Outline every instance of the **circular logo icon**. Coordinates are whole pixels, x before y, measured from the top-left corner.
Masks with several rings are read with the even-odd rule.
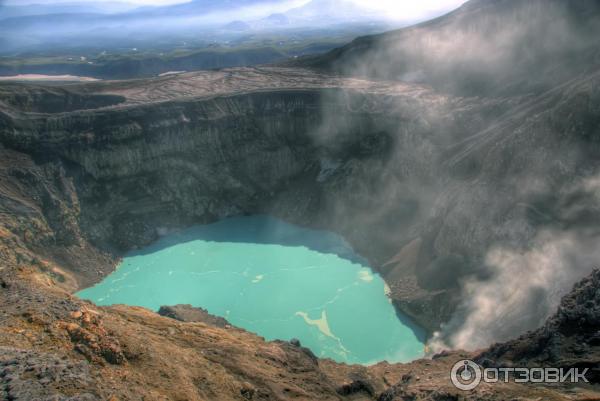
[[[468,360],[461,360],[454,364],[450,374],[451,380],[454,386],[461,390],[467,391],[476,388],[480,383],[482,379],[482,371],[479,365],[477,365],[474,361]]]

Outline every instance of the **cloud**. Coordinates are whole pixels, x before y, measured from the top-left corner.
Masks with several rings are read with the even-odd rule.
[[[411,127],[404,121],[389,131],[397,146],[391,147],[390,162],[382,166],[372,181],[389,190],[368,192],[382,201],[368,203],[369,218],[389,221],[394,232],[386,232],[383,240],[372,239],[378,245],[387,239],[404,244],[409,233],[423,240],[416,271],[422,289],[447,290],[450,305],[458,297],[459,308],[432,343],[441,347],[475,349],[512,338],[542,325],[574,283],[598,266],[600,237],[591,227],[599,217],[600,181],[595,157],[596,145],[588,138],[596,127],[594,103],[579,100],[597,97],[597,91],[574,81],[597,52],[597,23],[587,11],[598,12],[591,3],[581,9],[570,7],[568,2],[538,2],[472,2],[446,19],[368,39],[360,40],[331,56],[333,68],[349,75],[409,81],[433,86],[439,93],[466,96],[464,113],[454,113],[456,120],[445,118],[443,108],[429,116],[417,106],[408,115],[414,120],[431,122],[430,128]],[[398,219],[394,213],[403,200],[394,190],[415,201],[414,220]],[[323,131],[330,134],[337,125],[344,132],[351,132],[332,116]],[[343,198],[334,210],[346,211]],[[365,219],[363,226],[385,225]],[[394,177],[406,178],[395,183]]]
[[[502,342],[539,327],[555,312],[561,300],[572,288],[575,283],[600,266],[600,233],[597,228],[598,204],[600,197],[600,172],[578,179],[574,178],[560,190],[545,189],[558,195],[558,203],[550,210],[556,223],[538,231],[534,239],[526,247],[510,246],[491,246],[485,257],[485,264],[492,274],[484,279],[469,278],[462,282],[461,302],[453,317],[431,341],[431,348],[435,351],[449,348],[455,349],[478,350],[497,342]],[[585,158],[571,155],[581,162]]]
[[[597,240],[591,240],[575,233],[553,232],[541,232],[535,242],[537,244],[529,250],[521,251],[502,247],[493,249],[487,254],[486,263],[495,271],[491,279],[484,281],[470,280],[464,284],[462,295],[463,302],[455,318],[438,333],[432,342],[435,349],[448,348],[472,350],[481,349],[493,343],[513,338],[525,332],[540,327],[544,322],[557,308],[561,299],[577,281],[591,272],[600,258],[600,251]]]
[[[417,2],[405,0],[384,0],[375,2],[367,0],[345,0],[367,9],[376,11],[385,12],[388,17],[404,20],[411,20],[422,19],[454,9],[464,3],[464,0],[424,0]],[[126,3],[134,5],[139,5],[156,6],[177,4],[190,2],[192,0],[0,0],[0,5],[4,4],[13,6],[17,5],[44,4],[48,5],[64,3],[86,3],[101,6],[108,3]],[[266,0],[263,3],[285,3],[290,1],[279,0],[272,1]],[[309,2],[310,0],[296,1],[295,6]]]

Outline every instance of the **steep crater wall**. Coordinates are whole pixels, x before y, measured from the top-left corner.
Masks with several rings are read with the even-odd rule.
[[[571,226],[583,220],[575,209],[568,215],[560,215],[562,204],[577,195],[569,184],[592,173],[580,169],[598,154],[592,136],[563,135],[583,120],[588,127],[596,121],[594,81],[582,80],[559,92],[550,92],[537,99],[486,99],[454,98],[423,90],[372,91],[339,87],[260,90],[159,102],[127,101],[119,105],[51,114],[30,113],[25,109],[5,107],[0,117],[1,142],[13,159],[6,167],[6,206],[12,214],[40,222],[24,238],[30,246],[50,256],[75,274],[79,287],[95,283],[111,271],[107,260],[150,242],[169,230],[241,214],[269,213],[294,223],[339,232],[385,276],[395,304],[432,332],[451,316],[459,302],[464,278],[484,280],[494,274],[486,263],[486,255],[492,246],[507,246],[518,250],[530,247],[539,229]],[[523,187],[526,182],[542,182],[537,188]],[[24,223],[16,221],[11,230],[22,230]],[[573,150],[568,155],[559,152],[566,148]],[[595,216],[583,219],[593,223]]]
[[[57,207],[56,202],[47,205],[44,212],[57,235],[50,243],[68,247],[85,240],[115,255],[149,243],[168,230],[242,214],[268,213],[299,224],[336,231],[345,236],[359,252],[368,257],[376,268],[413,239],[428,210],[423,194],[407,179],[415,173],[425,183],[434,184],[435,177],[426,157],[434,153],[438,144],[427,110],[419,100],[376,96],[349,90],[329,89],[325,90],[286,90],[232,95],[192,101],[180,101],[125,107],[113,107],[47,115],[17,114],[10,119],[11,130],[3,130],[5,146],[31,155],[37,164],[53,170],[66,182],[71,183],[74,202]],[[75,268],[81,285],[89,285],[108,273]],[[387,187],[403,180],[405,191]],[[394,154],[396,149],[403,149],[401,159]]]

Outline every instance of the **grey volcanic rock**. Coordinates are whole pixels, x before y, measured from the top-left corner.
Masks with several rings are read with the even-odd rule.
[[[79,401],[95,401],[101,399],[85,390],[76,395],[62,393],[58,387],[78,387],[82,388],[89,387],[93,382],[87,362],[72,363],[54,355],[7,347],[0,347],[0,395],[2,399],[18,401],[40,400]]]
[[[230,325],[228,321],[224,318],[212,315],[202,308],[189,305],[175,305],[173,306],[161,306],[158,311],[158,314],[162,316],[168,317],[185,322],[200,322],[223,328]]]

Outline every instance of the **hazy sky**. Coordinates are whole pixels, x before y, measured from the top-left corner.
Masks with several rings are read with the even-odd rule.
[[[365,7],[386,11],[393,16],[404,18],[415,18],[439,11],[449,11],[454,9],[463,4],[466,0],[386,0],[352,0],[353,2]]]
[[[391,15],[402,18],[412,18],[426,15],[442,11],[448,11],[454,9],[466,1],[464,0],[361,0],[350,0],[355,3],[368,8],[385,11]],[[85,2],[92,3],[103,3],[115,2],[130,3],[142,5],[161,5],[188,2],[185,0],[7,0],[3,3],[13,5],[65,3],[81,3]]]

